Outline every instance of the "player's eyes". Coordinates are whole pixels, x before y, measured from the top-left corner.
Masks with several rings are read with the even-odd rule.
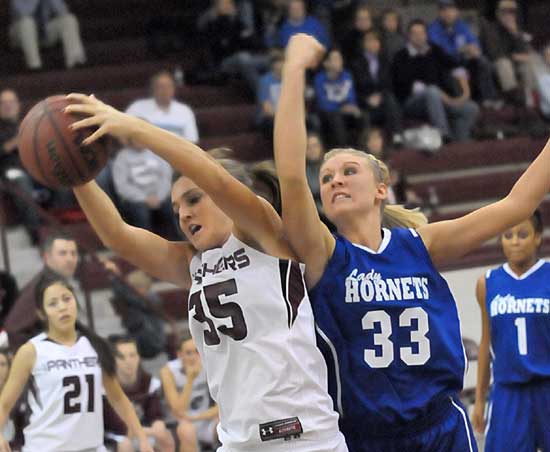
[[[506,232],[505,234],[504,232],[504,238],[508,240],[511,240],[513,236],[514,235],[510,232]]]
[[[352,175],[357,173],[357,169],[354,167],[348,167],[344,169],[344,175],[347,176]]]
[[[328,174],[326,174],[321,178],[321,182],[324,184],[330,182],[332,179],[332,175]]]
[[[529,237],[529,232],[527,231],[521,231],[518,233],[518,237],[522,239],[525,239]]]

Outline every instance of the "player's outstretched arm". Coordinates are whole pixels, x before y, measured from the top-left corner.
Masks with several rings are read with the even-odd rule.
[[[0,395],[0,452],[9,452],[10,448],[8,443],[2,435],[2,430],[9,417],[10,413],[25,387],[30,376],[36,360],[36,351],[34,347],[31,343],[27,343],[20,347],[15,356],[12,364],[8,378]]]
[[[281,189],[284,227],[291,244],[301,261],[306,264],[306,280],[310,288],[319,280],[334,249],[335,241],[328,229],[320,220],[314,199],[307,182],[306,171],[306,136],[304,94],[306,69],[317,66],[324,53],[324,48],[313,37],[303,34],[298,34],[292,37],[287,47],[282,79],[281,93],[275,119],[274,138],[275,161]]]
[[[124,221],[111,200],[93,180],[92,182],[73,188],[76,197],[87,218],[105,246],[114,251],[125,259],[158,279],[171,282],[183,288],[190,288],[191,282],[188,265],[194,252],[190,244],[182,242],[171,242],[149,231],[131,226]]]
[[[472,415],[472,423],[474,428],[478,433],[482,433],[485,428],[485,407],[486,397],[490,381],[490,325],[486,305],[486,288],[485,277],[481,276],[478,280],[476,288],[476,297],[480,307],[482,323],[482,334],[478,354],[477,382],[476,386],[475,403]]]
[[[123,391],[115,377],[104,375],[103,378],[103,383],[108,401],[122,420],[127,425],[130,436],[134,436],[139,439],[140,448],[140,452],[154,452],[141,425],[137,415],[133,406]]]
[[[479,246],[484,242],[530,217],[550,190],[550,141],[548,141],[539,155],[531,164],[516,183],[508,195],[503,199],[457,219],[433,223],[420,227],[418,230],[434,262],[440,264],[462,256]]]
[[[191,421],[207,420],[217,418],[219,415],[219,408],[217,404],[194,416],[189,417]]]
[[[247,187],[236,179],[198,146],[186,139],[164,130],[138,118],[123,113],[105,104],[94,97],[80,94],[70,94],[68,99],[79,102],[66,107],[66,112],[90,116],[73,124],[73,128],[99,127],[83,144],[88,144],[106,134],[113,136],[124,141],[136,143],[151,150],[169,163],[177,171],[187,176],[210,196],[213,200],[233,221],[239,231],[265,247],[282,238],[282,223],[276,212],[266,201],[259,198]]]

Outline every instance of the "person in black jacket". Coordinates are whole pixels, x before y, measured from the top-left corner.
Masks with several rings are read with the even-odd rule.
[[[356,56],[351,65],[351,70],[354,78],[359,106],[368,112],[371,123],[384,124],[386,128],[394,138],[394,141],[399,141],[402,130],[401,117],[401,109],[393,92],[391,70],[391,66],[388,60],[381,52],[381,40],[377,31],[369,30],[362,39],[362,52]]]
[[[403,108],[406,115],[426,118],[432,125],[438,129],[445,141],[462,141],[470,139],[472,130],[479,112],[479,107],[470,98],[470,88],[467,77],[463,69],[457,68],[457,63],[438,47],[428,42],[426,23],[418,18],[409,23],[407,34],[408,40],[406,47],[396,54],[392,68],[394,91]],[[458,85],[458,93],[454,87]]]

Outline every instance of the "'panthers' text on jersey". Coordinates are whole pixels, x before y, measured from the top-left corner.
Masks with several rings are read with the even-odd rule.
[[[465,355],[461,340],[459,319],[455,302],[446,282],[434,267],[420,236],[413,229],[383,229],[383,242],[377,252],[353,243],[337,234],[335,250],[320,281],[310,293],[321,347],[329,366],[329,390],[342,417],[341,425],[345,434],[353,430],[367,431],[376,434],[387,431],[391,427],[404,426],[427,413],[429,407],[461,390],[465,369]]]
[[[30,340],[36,351],[36,361],[31,374],[28,402],[31,412],[29,425],[24,430],[25,442],[24,451],[33,452],[37,451],[46,452],[73,451],[96,449],[103,445],[103,412],[102,395],[103,391],[102,372],[96,352],[86,337],[80,336],[74,345],[70,346],[61,345],[48,338],[46,334],[40,334]]]
[[[326,365],[320,352],[316,347],[313,315],[303,280],[303,267],[296,263],[267,255],[254,249],[232,235],[222,247],[205,251],[193,258],[190,269],[193,281],[189,299],[189,314],[190,328],[203,362],[212,396],[219,406],[220,412],[219,436],[222,444],[230,450],[289,450],[290,446],[281,436],[271,439],[276,431],[299,432],[303,428],[302,441],[317,440],[326,443],[329,451],[331,442],[342,436],[338,433],[338,416],[327,393]]]
[[[519,277],[511,270],[508,264],[487,272],[486,277],[486,306],[490,324],[493,359],[493,374],[495,383],[526,383],[530,381],[550,377],[550,264],[540,259],[532,268]]]

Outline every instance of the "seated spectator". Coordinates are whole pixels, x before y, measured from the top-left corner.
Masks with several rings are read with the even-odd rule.
[[[79,260],[77,244],[74,238],[61,232],[53,232],[44,241],[41,254],[44,266],[40,273],[27,284],[21,291],[12,308],[5,319],[5,328],[8,334],[10,347],[14,352],[29,339],[44,329],[37,315],[35,305],[35,287],[44,276],[60,276],[71,282],[71,285],[76,286],[74,278]]]
[[[512,0],[501,0],[498,4],[496,15],[496,22],[485,24],[481,32],[483,46],[488,56],[494,64],[498,81],[506,99],[515,104],[533,106],[533,100],[532,95],[536,85],[533,68],[533,59],[530,46],[530,36],[521,30],[519,24],[517,3]]]
[[[16,279],[12,274],[6,271],[0,271],[0,331],[3,327],[4,323],[7,316],[14,304],[19,295],[19,291]]]
[[[111,263],[106,265],[117,277],[111,277],[113,292],[113,303],[117,312],[121,317],[121,322],[137,345],[138,351],[141,357],[148,359],[154,358],[164,351],[167,345],[167,336],[165,330],[165,319],[173,331],[174,325],[167,317],[162,308],[162,302],[158,294],[152,290],[152,278],[141,270],[137,269],[127,274],[124,279],[121,279],[120,271],[116,265]]]
[[[19,156],[17,142],[17,138],[20,120],[20,103],[16,92],[9,89],[5,89],[0,92],[0,178],[12,182],[27,195],[32,198],[34,186],[32,180],[22,165]],[[40,225],[40,220],[34,209],[18,196],[11,196],[14,202],[19,219],[27,231],[32,243],[36,245],[38,242],[38,229]]]
[[[314,81],[315,94],[324,134],[327,138],[330,147],[349,146],[353,144],[355,140],[350,133],[354,132],[357,136],[367,124],[367,118],[361,111],[357,103],[355,88],[352,76],[344,67],[342,53],[337,49],[332,49],[327,55],[323,64],[324,69],[316,74]]]
[[[542,62],[537,71],[537,82],[539,93],[541,113],[548,119],[550,119],[550,42],[542,49]]]
[[[467,69],[470,77],[474,97],[488,106],[496,105],[497,94],[492,72],[492,65],[482,54],[481,48],[478,40],[466,22],[460,18],[460,12],[454,0],[439,0],[439,9],[438,18],[429,26],[428,31],[429,40],[440,47],[447,55],[456,60],[457,64]]]
[[[325,152],[324,146],[321,137],[315,132],[309,131],[307,137],[306,162],[306,174],[309,186],[317,205],[318,210],[322,210],[322,205],[320,195],[320,184],[319,179],[320,169],[322,165]]]
[[[384,54],[388,61],[391,63],[396,53],[406,46],[406,39],[402,32],[401,17],[398,11],[390,8],[385,10],[382,14],[381,19],[381,32]]]
[[[180,445],[180,452],[199,452],[199,444],[215,447],[217,441],[218,407],[211,398],[206,379],[206,373],[202,366],[199,354],[193,341],[189,335],[182,339],[178,352],[178,358],[169,362],[161,369],[160,374],[164,396],[174,419],[178,421],[177,432]]]
[[[327,50],[330,46],[330,38],[327,31],[322,23],[314,17],[307,14],[307,9],[305,0],[289,0],[288,4],[286,20],[282,24],[279,30],[276,45],[281,48],[285,48],[293,35],[299,33],[306,33],[316,38]]]
[[[359,142],[359,149],[364,151],[373,155],[378,159],[384,161],[388,158],[388,153],[386,147],[386,142],[382,128],[372,127],[365,130],[361,135]]]
[[[394,92],[404,108],[405,114],[416,117],[427,118],[432,125],[438,129],[445,141],[455,140],[462,141],[470,139],[472,130],[479,112],[479,107],[470,98],[470,91],[467,78],[463,71],[452,72],[456,67],[456,62],[448,57],[439,47],[428,43],[426,24],[422,20],[416,19],[411,22],[408,27],[408,41],[407,46],[395,55],[392,69]],[[453,96],[453,78],[460,84],[460,95]]]
[[[365,33],[373,28],[373,22],[370,9],[366,4],[359,4],[355,11],[353,24],[353,28],[345,34],[343,36],[339,41],[339,45],[342,50],[346,63],[351,63],[357,55],[362,54],[362,40]]]
[[[389,62],[381,52],[381,42],[378,32],[372,30],[366,32],[362,40],[362,52],[356,56],[351,65],[359,105],[362,109],[367,111],[371,123],[383,125],[398,144],[402,142],[402,125],[401,110],[398,102],[393,93],[391,66]]]
[[[253,48],[259,47],[253,36],[249,35],[246,26],[241,19],[237,5],[234,0],[216,0],[213,6],[199,21],[198,28],[205,40],[209,55],[206,70],[207,74],[198,74],[199,77],[204,77],[207,81],[211,80],[215,81],[224,75],[239,75],[247,82],[251,92],[255,94],[261,73],[266,70],[269,64],[269,56],[264,53],[252,53]],[[205,72],[205,68],[201,67],[199,71]]]
[[[271,48],[276,47],[277,43],[278,33],[279,28],[286,16],[287,4],[287,0],[263,0],[260,8],[259,15],[260,22],[263,30],[263,41],[266,47]]]
[[[116,360],[116,372],[117,378],[125,394],[133,405],[147,436],[155,451],[162,452],[172,452],[176,449],[174,439],[164,423],[160,395],[161,384],[159,380],[141,368],[141,360],[135,341],[128,337],[112,337],[111,341],[114,348]],[[126,425],[118,415],[108,401],[103,400],[105,437],[115,442],[117,452],[133,452],[140,449],[136,439],[129,439],[128,430]]]
[[[120,201],[120,209],[123,216],[128,223],[134,226],[153,231],[154,215],[160,218],[156,224],[160,225],[170,239],[178,239],[178,234],[174,219],[171,203],[171,180],[173,172],[170,164],[148,149],[124,148],[118,152],[113,163],[113,179],[115,191]]]
[[[195,143],[199,140],[195,116],[191,108],[185,104],[175,100],[176,90],[176,85],[173,75],[168,71],[160,71],[152,77],[150,87],[151,87],[152,97],[135,101],[127,108],[126,113],[139,117],[155,125],[185,138]]]
[[[51,46],[60,40],[63,46],[65,65],[67,69],[86,62],[86,57],[80,35],[78,22],[75,16],[71,14],[64,0],[11,0],[12,22],[10,28],[10,37],[13,46],[20,47],[23,51],[27,67],[35,71],[43,66],[39,50],[40,45]]]
[[[282,70],[284,62],[284,55],[279,50],[271,53],[271,70],[267,72],[260,78],[257,96],[257,100],[259,112],[257,122],[266,137],[272,141],[274,118],[280,95]]]

